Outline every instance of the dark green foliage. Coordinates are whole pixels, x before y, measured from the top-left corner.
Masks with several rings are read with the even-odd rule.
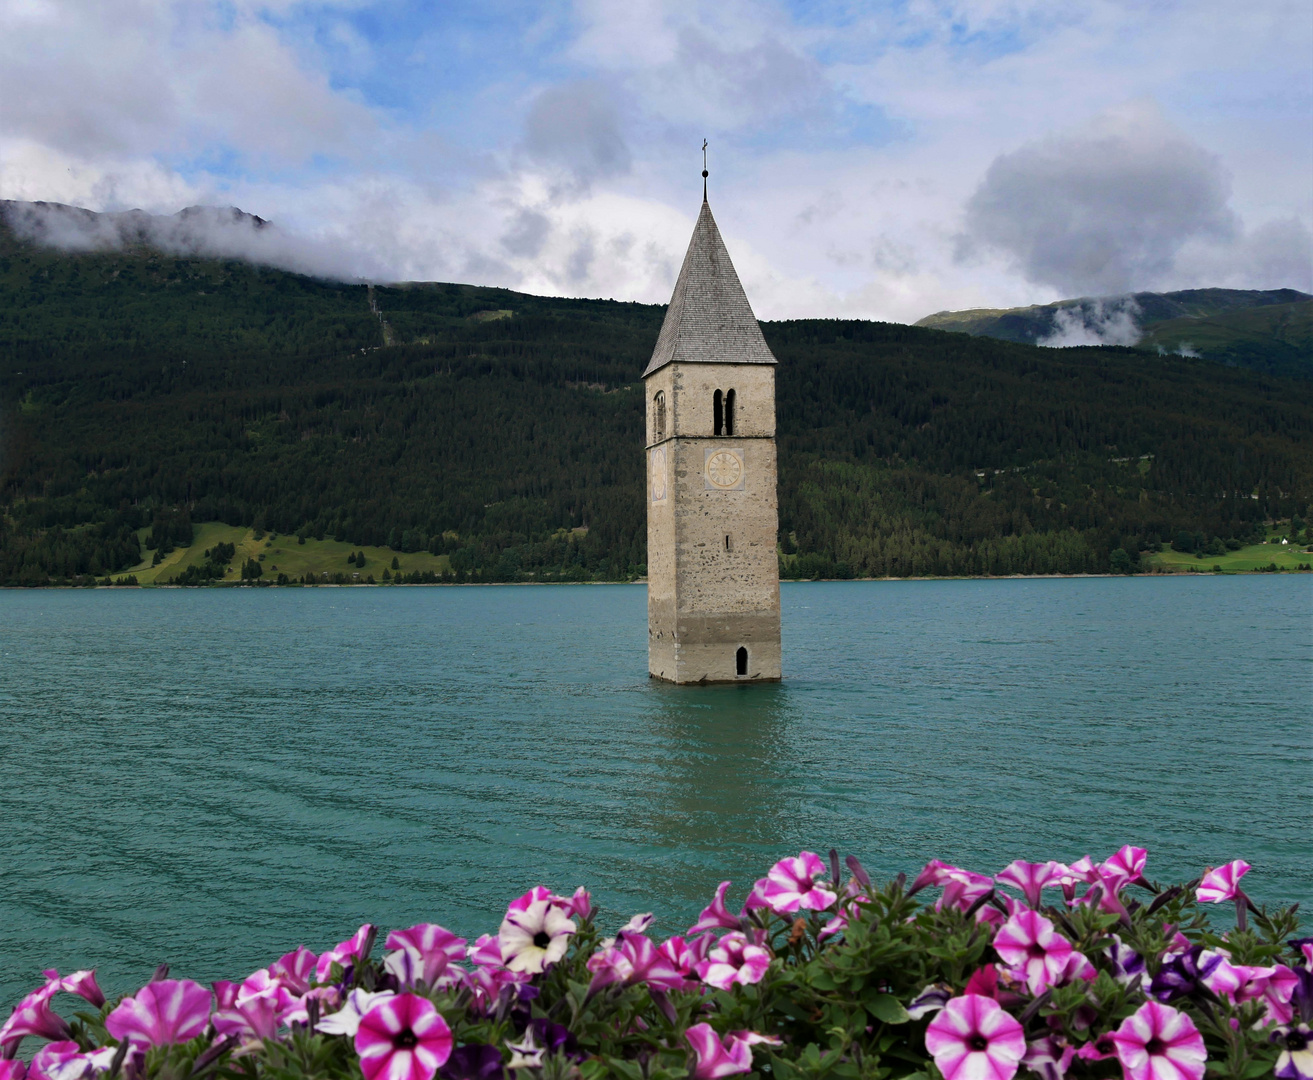
[[[33,584],[123,572],[141,559],[133,529],[149,527],[155,553],[190,542],[192,522],[214,520],[290,535],[449,555],[452,581],[623,580],[645,573],[641,373],[660,327],[661,307],[531,296],[452,284],[373,289],[396,345],[385,347],[364,286],[330,283],[241,264],[136,254],[68,256],[18,245],[0,229],[0,583]],[[1261,533],[1264,522],[1304,512],[1313,490],[1313,384],[1121,349],[1052,350],[891,324],[805,320],[763,326],[778,358],[781,543],[786,577],[1105,572],[1118,548],[1132,560],[1185,532],[1233,542]]]

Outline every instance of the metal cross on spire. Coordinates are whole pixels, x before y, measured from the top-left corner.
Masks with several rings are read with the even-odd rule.
[[[704,181],[704,203],[707,199],[707,179],[708,175],[707,164],[707,148],[708,144],[706,139],[704,138],[702,149],[704,161],[704,168],[702,172],[702,176]]]

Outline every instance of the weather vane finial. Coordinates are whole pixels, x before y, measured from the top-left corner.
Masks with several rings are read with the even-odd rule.
[[[707,148],[708,144],[706,139],[704,138],[702,149],[704,160],[704,168],[702,172],[702,176],[704,181],[704,203],[707,198],[707,178],[709,174],[707,168]]]

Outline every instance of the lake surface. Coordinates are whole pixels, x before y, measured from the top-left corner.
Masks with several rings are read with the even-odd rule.
[[[238,978],[301,942],[320,952],[367,919],[392,928],[430,919],[468,936],[495,930],[507,901],[531,885],[590,886],[610,921],[655,908],[658,934],[680,932],[727,876],[734,904],[776,858],[803,848],[857,853],[883,879],[937,857],[990,873],[1016,858],[1104,856],[1128,841],[1150,848],[1150,877],[1182,880],[1233,856],[1251,861],[1250,894],[1262,902],[1313,900],[1313,580],[1279,576],[785,584],[782,588],[786,679],[781,685],[675,688],[647,679],[644,586],[0,592],[0,708],[4,777],[0,797],[0,1010],[37,982],[41,968],[98,966],[107,991],[135,989],[162,960],[194,979]]]

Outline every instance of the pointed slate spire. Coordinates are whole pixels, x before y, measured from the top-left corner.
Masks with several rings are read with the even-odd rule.
[[[671,362],[729,363],[777,363],[765,341],[717,227],[704,193],[704,201],[650,362],[642,375],[646,377]]]

